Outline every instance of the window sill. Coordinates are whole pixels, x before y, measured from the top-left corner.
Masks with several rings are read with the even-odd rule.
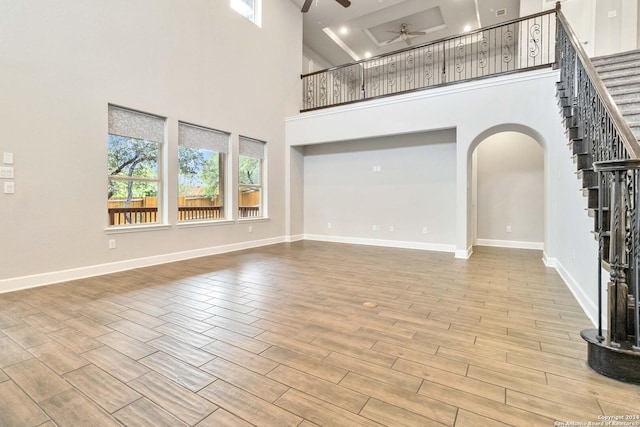
[[[216,220],[214,221],[205,221],[181,222],[176,225],[176,228],[180,229],[183,228],[190,228],[199,227],[216,226],[233,224],[235,222],[232,220]]]
[[[142,232],[153,231],[166,230],[171,228],[171,226],[167,224],[156,224],[152,225],[129,226],[121,227],[109,227],[104,230],[105,234],[118,234],[129,233]]]
[[[249,218],[239,218],[237,219],[238,223],[253,222],[266,222],[270,221],[270,218],[268,217],[251,217]]]

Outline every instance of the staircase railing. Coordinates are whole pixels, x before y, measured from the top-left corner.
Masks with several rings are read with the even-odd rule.
[[[555,37],[555,10],[550,10],[496,25],[404,49],[390,53],[308,74],[302,75],[302,107],[301,112],[330,107],[457,83],[499,75],[548,67],[556,62]]]
[[[588,196],[590,211],[595,207],[596,233],[599,243],[598,266],[598,330],[582,330],[582,336],[588,343],[588,363],[597,372],[621,380],[640,384],[640,312],[638,302],[640,279],[640,146],[566,19],[557,4],[557,58],[560,71],[560,81],[557,86],[560,103],[574,151],[579,151],[578,167]],[[608,270],[610,277],[605,292],[602,269]],[[591,202],[594,194],[597,198],[597,209]],[[587,174],[593,174],[594,180],[584,180]],[[606,291],[606,314],[602,297]]]

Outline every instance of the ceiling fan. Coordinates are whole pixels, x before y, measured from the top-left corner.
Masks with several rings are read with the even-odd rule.
[[[301,10],[304,13],[308,12],[313,2],[313,0],[305,0]],[[350,6],[351,4],[352,3],[348,0],[334,0],[341,5],[346,8]]]
[[[386,42],[386,44],[389,44],[396,41],[396,40],[400,39],[405,41],[407,45],[411,45],[410,37],[408,36],[424,35],[427,33],[423,31],[409,31],[409,24],[403,22],[400,27],[399,31],[386,31],[397,34],[396,36]]]

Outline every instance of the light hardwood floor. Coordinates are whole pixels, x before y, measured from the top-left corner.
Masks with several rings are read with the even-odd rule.
[[[477,247],[470,261],[457,260],[450,254],[304,241],[191,260],[0,295],[0,426],[183,426],[314,426],[386,425],[391,426],[554,426],[554,421],[594,422],[602,415],[640,415],[640,387],[620,383],[591,372],[586,365],[586,348],[578,332],[592,326],[556,272],[543,266],[540,252]]]

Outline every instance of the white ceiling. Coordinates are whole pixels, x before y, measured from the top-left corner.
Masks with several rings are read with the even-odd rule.
[[[365,53],[375,56],[408,47],[407,40],[400,38],[390,43],[386,43],[395,37],[403,23],[408,24],[408,30],[414,32],[426,32],[425,35],[410,36],[408,41],[413,46],[464,32],[466,26],[473,30],[509,20],[519,17],[519,8],[520,0],[351,0],[351,7],[344,8],[334,0],[314,0],[309,12],[305,13],[303,19],[303,42],[306,51],[319,56],[326,62],[323,66],[332,66],[347,63],[365,58]],[[290,0],[300,8],[305,0]],[[496,12],[504,9],[505,13],[498,16]]]

